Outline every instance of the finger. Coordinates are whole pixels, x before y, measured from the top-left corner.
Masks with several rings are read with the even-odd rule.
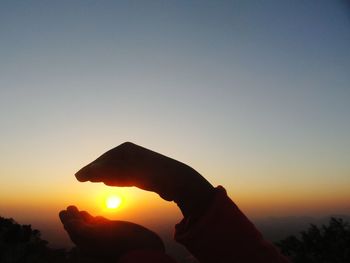
[[[69,232],[72,233],[76,233],[84,231],[85,225],[82,220],[70,219],[71,220],[67,220],[67,221],[64,225],[65,229]]]
[[[67,232],[72,241],[77,245],[82,244],[89,236],[86,225],[82,220],[78,220],[72,219],[74,220],[69,220],[65,225],[64,223],[64,228]]]
[[[59,213],[59,217],[65,229],[71,237],[74,235],[76,235],[78,233],[82,233],[84,230],[83,221],[78,219],[72,218],[69,213],[65,210]]]
[[[75,206],[69,206],[68,205],[67,210],[63,210],[59,212],[59,217],[61,221],[63,224],[67,224],[69,221],[74,220],[81,220],[81,218],[80,214],[78,210]]]
[[[76,177],[78,181],[83,182],[88,181],[90,177],[90,171],[89,167],[95,162],[93,162],[89,164],[80,169],[79,171],[75,173],[75,177]]]
[[[94,218],[93,216],[86,211],[80,211],[80,216],[83,220],[87,222],[91,222]]]
[[[81,219],[81,216],[79,212],[78,208],[72,205],[70,206],[68,206],[67,209],[67,213],[69,217],[77,219]]]
[[[83,182],[87,181],[94,182],[102,182],[110,186],[134,186],[138,185],[129,179],[134,177],[135,169],[137,169],[137,165],[131,163],[126,161],[115,160],[112,162],[97,162],[85,167],[76,173],[76,177],[79,181]]]
[[[96,216],[95,218],[94,216],[94,222],[97,223],[109,221],[109,220],[104,217],[100,216]]]
[[[79,170],[75,175],[78,180],[82,182],[88,181],[92,181],[97,182],[102,174],[108,172],[104,169],[110,170],[108,166],[112,161],[113,165],[113,168],[118,168],[118,166],[123,164],[127,160],[137,152],[140,147],[130,142],[126,142],[110,150],[103,154],[94,161]],[[117,164],[118,160],[122,163]]]
[[[107,163],[95,161],[90,164],[84,167],[78,171],[75,175],[78,181],[83,182],[89,181],[96,182],[101,182],[101,178],[104,174],[108,172],[108,167]]]
[[[67,220],[67,211],[65,210],[63,210],[59,212],[59,217],[62,223],[62,224],[66,224],[65,223]]]

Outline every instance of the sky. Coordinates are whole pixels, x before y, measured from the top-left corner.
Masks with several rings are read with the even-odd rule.
[[[175,223],[182,218],[176,206],[161,200],[157,195],[132,188],[111,188],[101,184],[81,183],[75,180],[74,173],[106,151],[126,141],[131,141],[186,163],[196,169],[215,186],[224,185],[229,195],[250,218],[274,216],[350,214],[350,5],[345,1],[271,1],[62,1],[0,1],[0,214],[14,218],[22,223],[38,222],[59,224],[57,213],[71,203],[94,214],[101,214],[113,219],[125,219],[150,226],[159,225],[159,221]],[[123,200],[120,210],[107,211],[103,204],[106,196],[113,194],[121,196]]]

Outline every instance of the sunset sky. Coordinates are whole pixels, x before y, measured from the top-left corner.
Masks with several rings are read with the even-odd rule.
[[[0,215],[14,218],[22,223],[41,222],[58,222],[57,212],[72,203],[95,214],[118,219],[124,219],[155,226],[161,221],[175,223],[182,218],[175,205],[162,201],[157,195],[132,188],[114,189],[101,184],[79,183],[74,176],[75,172],[101,154],[125,141],[130,141],[184,162],[196,169],[214,185],[223,185],[231,197],[250,218],[274,216],[350,214],[350,6],[343,1],[130,1],[0,1]],[[117,210],[107,210],[104,204],[106,197],[114,194],[122,197],[122,205]]]

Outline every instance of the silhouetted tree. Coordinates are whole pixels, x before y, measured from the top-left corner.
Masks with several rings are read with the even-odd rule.
[[[48,242],[40,238],[40,230],[31,229],[31,225],[21,225],[17,223],[12,219],[7,219],[0,216],[0,263],[11,263],[54,262],[65,262],[66,258],[65,251],[61,249],[52,249],[47,246]]]
[[[350,227],[348,223],[341,219],[331,218],[328,225],[322,225],[322,227],[318,227],[315,225],[311,225],[308,230],[301,232],[300,239],[292,235],[283,240],[276,243],[276,245],[280,248],[282,253],[289,257],[294,263],[350,263]]]

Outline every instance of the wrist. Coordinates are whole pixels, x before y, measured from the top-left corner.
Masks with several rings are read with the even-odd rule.
[[[215,188],[203,177],[197,172],[194,169],[191,176],[192,177],[186,176],[188,180],[185,182],[179,190],[177,196],[173,199],[179,207],[184,217],[196,217],[202,215],[210,203],[214,196],[215,192]]]

